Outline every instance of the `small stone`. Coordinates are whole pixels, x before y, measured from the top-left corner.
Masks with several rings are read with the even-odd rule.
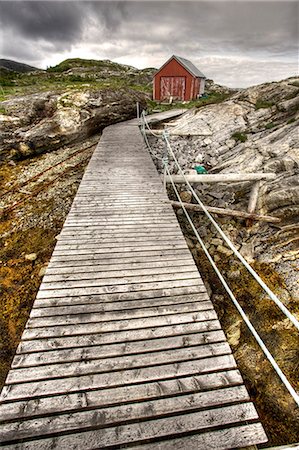
[[[185,170],[184,173],[186,175],[197,175],[197,171],[194,169],[187,169],[189,170]]]
[[[202,153],[198,153],[195,159],[196,163],[200,163],[198,164],[202,163],[204,158]]]
[[[35,261],[37,258],[37,254],[35,253],[30,253],[32,254],[27,254],[25,255],[25,259],[29,261]]]
[[[28,144],[21,142],[19,145],[19,150],[21,155],[27,157],[25,156],[30,156],[32,153],[32,151],[28,145]]]
[[[237,346],[239,343],[240,338],[241,334],[241,328],[242,320],[237,320],[232,326],[231,325],[227,331],[227,335],[228,343],[232,346]]]
[[[240,250],[240,254],[244,257],[249,264],[254,262],[254,246],[252,242],[248,242],[250,243],[243,243],[243,244]]]
[[[205,145],[210,145],[212,143],[212,139],[208,138],[205,138],[203,142],[204,142]]]
[[[222,192],[211,191],[210,190],[209,195],[217,199],[221,199],[224,195],[224,193]]]
[[[222,239],[217,238],[213,238],[212,240],[211,238],[211,244],[215,245],[216,246],[222,245],[222,241],[223,243]]]
[[[217,247],[217,251],[220,253],[225,254],[223,255],[229,256],[233,255],[233,251],[227,248],[222,245],[218,245]]]
[[[189,191],[184,191],[180,193],[180,197],[182,201],[183,202],[190,203],[192,198],[192,193]]]
[[[42,267],[39,272],[39,277],[43,277],[45,275],[47,268],[48,265],[46,265]]]
[[[233,148],[235,145],[235,141],[234,139],[230,139],[225,142],[225,143],[229,149]]]
[[[190,248],[194,248],[194,244],[191,239],[187,238],[185,238],[188,246]]]
[[[227,273],[227,275],[229,279],[234,280],[238,279],[241,275],[241,274],[240,270],[232,270]]]

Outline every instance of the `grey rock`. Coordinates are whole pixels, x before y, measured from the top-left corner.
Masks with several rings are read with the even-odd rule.
[[[14,148],[14,157],[25,158],[37,154],[57,149],[63,145],[82,140],[95,133],[99,132],[106,126],[117,122],[135,117],[136,113],[136,101],[140,103],[141,107],[145,106],[146,95],[130,89],[95,91],[88,90],[68,91],[60,95],[50,92],[29,95],[2,102],[7,112],[6,118],[0,117],[0,126],[3,131],[0,138],[0,155],[7,158]]]
[[[29,261],[35,261],[37,258],[37,254],[35,253],[30,253],[32,254],[27,254],[25,255],[25,259]]]

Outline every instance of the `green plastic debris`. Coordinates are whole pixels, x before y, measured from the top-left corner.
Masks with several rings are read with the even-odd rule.
[[[202,166],[198,165],[193,167],[195,168],[194,169],[196,170],[197,174],[207,174],[207,170]]]

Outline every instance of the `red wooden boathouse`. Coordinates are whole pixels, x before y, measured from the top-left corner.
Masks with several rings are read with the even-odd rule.
[[[157,72],[154,77],[154,82],[153,99],[159,101],[163,101],[171,99],[185,101],[189,101],[197,98],[204,93],[205,78],[204,74],[199,71],[189,60],[173,55]]]

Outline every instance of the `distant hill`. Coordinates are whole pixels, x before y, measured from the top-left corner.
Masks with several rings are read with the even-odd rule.
[[[3,68],[8,70],[11,71],[23,73],[42,70],[35,67],[19,62],[11,60],[4,59],[0,59],[0,68]]]
[[[153,75],[157,70],[154,68],[148,68],[140,70],[131,66],[117,63],[107,59],[105,60],[99,60],[74,58],[65,60],[53,67],[49,67],[47,70],[48,73],[61,74],[70,76],[70,75],[84,78],[89,80],[93,78],[99,80],[103,80],[115,77],[118,78],[122,78],[127,81],[134,79],[137,83],[151,83]]]

